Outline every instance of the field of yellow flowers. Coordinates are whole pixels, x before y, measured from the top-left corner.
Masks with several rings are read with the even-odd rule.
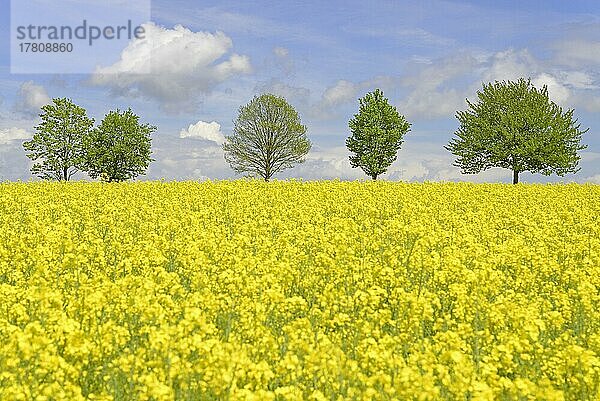
[[[196,183],[0,183],[0,400],[70,401],[96,400],[600,400],[600,185],[509,185],[298,182],[233,181]]]

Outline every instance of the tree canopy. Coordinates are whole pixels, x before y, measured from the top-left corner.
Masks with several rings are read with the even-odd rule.
[[[283,98],[270,94],[264,94],[260,96],[255,96],[247,105],[240,107],[238,116],[234,123],[233,134],[226,137],[223,146],[225,158],[234,171],[262,177],[266,181],[270,180],[273,175],[304,161],[311,147],[311,143],[306,136],[306,128],[302,123],[297,111]]]
[[[377,88],[374,92],[367,93],[363,98],[359,99],[359,112],[349,122],[351,135],[346,141],[346,146],[351,153],[350,162],[353,168],[359,167],[370,177],[374,180],[380,175],[386,172],[390,165],[396,160],[398,151],[401,147],[404,135],[410,130],[410,125],[403,116],[399,114],[395,107],[389,104],[388,99],[384,97],[384,93]]]
[[[580,125],[573,116],[574,109],[563,111],[561,107],[549,99],[547,87],[537,89],[532,85],[530,80],[520,79],[516,81],[506,81],[483,84],[483,90],[477,92],[478,102],[467,101],[468,110],[457,112],[456,116],[460,124],[455,136],[445,148],[458,157],[454,163],[464,174],[474,174],[493,167],[507,168],[513,171],[513,183],[518,183],[520,173],[527,171],[546,175],[555,174],[562,176],[567,173],[578,171],[579,151],[587,147],[581,144],[582,135],[589,130],[581,130]]]
[[[156,130],[155,126],[140,123],[139,118],[132,110],[122,111],[118,110],[108,112],[98,127],[92,130],[85,140],[85,167],[91,178],[99,178],[109,182],[124,181],[145,173],[151,161],[151,134]]]
[[[88,117],[85,109],[74,104],[69,98],[54,98],[51,103],[42,107],[41,123],[35,127],[35,132],[31,140],[23,143],[24,149],[28,152],[27,157],[34,161],[31,172],[41,178],[64,181],[69,181],[74,174],[81,169],[85,161],[85,153],[84,140],[89,134],[94,124],[94,120]]]

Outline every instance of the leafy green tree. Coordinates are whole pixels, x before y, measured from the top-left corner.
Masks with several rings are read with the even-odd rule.
[[[145,173],[151,161],[151,135],[157,128],[149,124],[140,124],[139,117],[129,108],[127,111],[110,111],[104,118],[99,126],[90,133],[85,142],[86,156],[85,168],[92,179],[100,177],[103,181],[113,182],[124,181]]]
[[[456,116],[460,124],[455,136],[445,148],[458,157],[453,164],[461,169],[464,174],[474,174],[493,167],[498,167],[513,170],[513,184],[519,183],[519,174],[526,171],[548,175],[554,173],[561,176],[567,173],[578,171],[579,151],[587,147],[581,144],[582,135],[589,130],[580,130],[580,125],[573,117],[574,109],[564,110],[549,99],[546,85],[541,89],[536,88],[527,80],[521,78],[515,82],[511,81],[496,82],[483,85],[483,90],[477,92],[478,100],[475,104],[467,100],[468,110],[457,112]]]
[[[41,123],[35,127],[35,133],[32,139],[22,145],[27,152],[27,156],[34,161],[31,172],[41,178],[65,181],[69,181],[74,174],[80,170],[85,158],[84,140],[89,134],[94,124],[94,120],[87,117],[86,110],[74,104],[69,98],[54,98],[51,103],[42,107]]]
[[[384,97],[384,93],[377,88],[374,92],[367,93],[363,98],[359,99],[360,106],[359,111],[349,122],[351,135],[346,141],[346,146],[351,153],[350,162],[353,168],[359,167],[370,177],[374,180],[380,175],[386,172],[388,168],[397,158],[397,153],[403,142],[403,137],[410,129],[410,125],[403,116],[399,114],[395,107],[389,104],[388,99]]]
[[[305,162],[304,158],[311,148],[311,143],[306,135],[306,127],[302,124],[299,116],[295,109],[283,98],[270,94],[264,94],[260,96],[255,96],[247,105],[240,107],[238,116],[234,123],[233,135],[226,137],[223,148],[226,160],[236,172],[261,176],[266,182],[275,174],[293,166],[298,163]]]

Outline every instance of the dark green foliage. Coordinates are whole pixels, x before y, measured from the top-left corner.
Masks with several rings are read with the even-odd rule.
[[[381,174],[385,173],[390,165],[396,160],[398,151],[403,143],[403,137],[410,129],[410,125],[387,100],[381,90],[377,89],[373,92],[369,93],[359,100],[360,104],[359,111],[349,122],[349,127],[352,134],[346,141],[346,146],[353,155],[350,156],[350,163],[353,168],[359,167],[370,177],[374,180]]]
[[[92,178],[100,178],[105,181],[112,182],[124,181],[145,173],[151,161],[151,135],[157,128],[148,124],[140,124],[138,116],[129,109],[122,112],[118,110],[109,112],[98,127],[91,131],[85,142],[86,154],[86,161],[85,166],[88,173]]]

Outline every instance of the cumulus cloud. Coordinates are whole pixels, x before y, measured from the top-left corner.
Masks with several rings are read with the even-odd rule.
[[[22,84],[18,92],[15,107],[16,110],[29,115],[36,115],[40,113],[40,108],[45,105],[49,104],[51,100],[46,90],[43,86],[36,84],[32,81],[27,81]]]
[[[225,140],[224,136],[221,131],[221,125],[214,121],[209,123],[203,121],[199,121],[195,124],[191,124],[187,129],[182,129],[180,132],[180,138],[189,138],[205,140],[214,142],[218,144],[222,144]]]
[[[0,129],[0,144],[4,145],[12,143],[14,141],[30,139],[33,136],[27,130],[20,128],[13,127],[11,128]]]
[[[558,104],[562,106],[567,105],[567,102],[571,96],[571,91],[564,85],[559,82],[557,78],[551,75],[546,73],[542,73],[532,80],[533,85],[539,88],[546,86],[548,91],[549,98]]]
[[[571,70],[561,69],[554,64],[550,64],[537,59],[527,50],[509,50],[496,54],[493,58],[493,62],[489,69],[483,74],[484,81],[503,80],[531,77],[533,85],[539,88],[546,85],[548,89],[548,93],[551,100],[564,107],[581,107],[589,111],[600,111],[600,98],[593,96],[589,90],[598,89],[594,77],[585,71],[575,69]],[[572,65],[582,68],[582,62],[577,62]]]
[[[535,58],[526,50],[516,51],[511,50],[494,55],[494,61],[489,69],[484,75],[484,79],[489,81],[496,80],[524,78],[531,77],[533,85],[540,88],[546,84],[550,99],[563,107],[580,107],[591,112],[600,111],[600,97],[595,96],[591,91],[598,89],[594,77],[585,71],[575,69],[571,70],[562,69],[553,64],[545,63]],[[582,67],[581,63],[576,63],[575,66]]]
[[[91,84],[108,87],[115,95],[128,96],[141,96],[156,100],[167,110],[193,109],[197,104],[199,94],[209,93],[219,84],[239,75],[250,73],[252,70],[249,57],[230,52],[233,45],[232,40],[222,32],[211,33],[207,32],[194,32],[180,25],[170,29],[150,23],[144,25],[146,36],[142,39],[134,39],[121,53],[120,60],[109,66],[97,68],[91,79]]]
[[[481,78],[482,82],[488,82],[508,80],[515,80],[519,78],[526,78],[541,73],[541,68],[540,64],[532,54],[526,49],[516,50],[510,49],[495,54],[491,57],[484,61],[480,67],[483,71]]]

